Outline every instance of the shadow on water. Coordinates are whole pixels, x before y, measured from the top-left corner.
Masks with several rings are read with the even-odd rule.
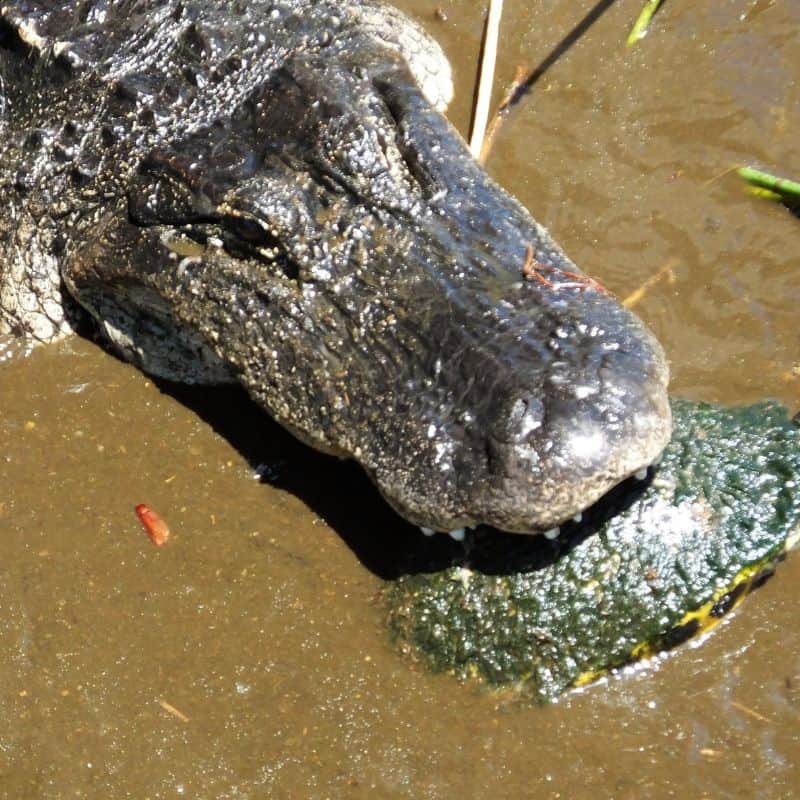
[[[580,522],[571,521],[563,526],[558,540],[504,533],[488,527],[481,527],[471,533],[464,544],[455,542],[445,535],[426,537],[415,527],[406,522],[393,511],[357,464],[320,453],[301,443],[267,415],[238,387],[194,387],[157,380],[158,388],[189,408],[208,424],[246,459],[259,474],[261,481],[297,496],[332,527],[365,567],[383,580],[394,580],[404,575],[439,571],[451,566],[464,565],[486,574],[498,575],[533,571],[547,567],[598,531],[610,517],[625,509],[636,500],[650,481],[626,481],[585,512]]]
[[[595,4],[573,28],[562,38],[534,69],[532,69],[516,87],[504,103],[501,112],[505,115],[523,99],[555,64],[578,42],[599,19],[617,0],[599,0]]]
[[[303,501],[339,535],[367,569],[383,579],[394,579],[407,572],[420,571],[427,564],[438,564],[439,569],[456,559],[461,547],[445,537],[425,538],[418,529],[403,520],[389,507],[363,471],[355,463],[317,452],[296,439],[251,401],[243,389],[234,386],[214,387],[195,387],[156,380],[159,389],[189,408],[208,424],[247,460],[260,477],[261,482],[291,493]]]

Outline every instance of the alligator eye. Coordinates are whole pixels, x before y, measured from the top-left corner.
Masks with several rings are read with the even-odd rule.
[[[274,237],[267,231],[256,221],[251,219],[237,217],[229,220],[229,225],[232,231],[240,238],[249,243],[260,245],[266,245],[273,242]]]

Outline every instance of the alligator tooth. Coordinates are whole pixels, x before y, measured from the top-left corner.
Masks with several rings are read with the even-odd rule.
[[[544,530],[543,534],[547,539],[552,540],[556,539],[560,533],[560,528],[556,527],[545,531]]]
[[[648,471],[647,466],[634,473],[634,477],[638,480],[643,480],[647,477]]]
[[[420,532],[427,537],[433,536],[435,532],[433,529],[425,527],[420,527]]]
[[[576,523],[580,523],[582,520],[582,512],[579,512],[572,517],[572,521]]]
[[[458,542],[464,541],[466,529],[462,527],[449,532],[449,536],[454,540]]]

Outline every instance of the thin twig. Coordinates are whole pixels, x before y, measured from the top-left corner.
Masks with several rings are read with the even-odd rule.
[[[476,104],[470,141],[470,150],[475,159],[480,156],[487,125],[496,60],[499,26],[502,9],[503,0],[490,0],[479,76],[479,80]]]
[[[674,268],[678,262],[678,258],[670,258],[652,275],[647,279],[635,290],[622,300],[622,305],[627,308],[631,308],[640,302],[653,287],[662,280],[666,278],[671,285],[675,280]]]
[[[184,722],[189,722],[189,717],[182,712],[174,706],[162,699],[158,699],[158,703],[165,711],[179,719]]]
[[[516,67],[515,77],[505,94],[493,117],[483,141],[478,161],[481,165],[485,165],[494,143],[495,139],[507,116],[507,111],[511,106],[515,96],[526,77],[527,69],[525,65],[521,64]]]
[[[735,165],[727,168],[725,170],[715,175],[701,184],[703,187],[707,187],[715,183],[723,178],[732,172],[736,171],[738,169]]]
[[[572,289],[584,290],[589,288],[606,295],[613,296],[611,292],[598,282],[590,277],[581,273],[563,270],[541,262],[537,260],[535,250],[531,243],[526,247],[526,254],[522,269],[523,277],[529,280],[534,280],[551,290]],[[544,277],[544,273],[556,275],[569,280],[565,281],[554,282]]]
[[[771,723],[770,719],[749,707],[736,701],[731,701],[731,705],[746,714],[762,722]]]

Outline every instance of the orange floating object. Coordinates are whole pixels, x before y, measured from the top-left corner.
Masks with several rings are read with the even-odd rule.
[[[163,546],[169,537],[169,528],[167,524],[158,514],[145,504],[139,504],[135,506],[135,511],[138,517],[152,542],[157,546]]]

